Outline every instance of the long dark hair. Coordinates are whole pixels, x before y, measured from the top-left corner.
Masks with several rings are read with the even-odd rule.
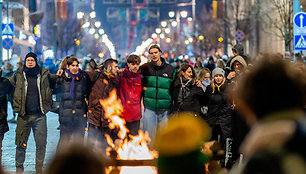
[[[186,72],[188,68],[191,68],[193,74],[192,77],[192,84],[196,84],[195,83],[197,79],[197,76],[194,69],[191,65],[187,64],[182,64],[178,72],[177,78],[180,78],[182,76],[182,72],[186,73],[184,72]]]

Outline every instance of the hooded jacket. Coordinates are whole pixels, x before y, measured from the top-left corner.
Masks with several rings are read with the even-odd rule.
[[[19,68],[15,74],[11,77],[9,79],[10,82],[15,89],[13,96],[14,97],[13,101],[13,105],[14,111],[20,115],[20,116],[24,116],[26,112],[26,103],[27,93],[28,83],[25,72],[24,73],[24,68]],[[42,67],[39,67],[39,71],[40,71],[37,76],[37,84],[39,95],[39,106],[42,113],[42,114],[46,114],[51,109],[52,101],[52,93],[50,85],[53,86],[53,81],[51,78],[48,70]]]
[[[141,73],[144,77],[143,83],[144,89],[143,94],[144,100],[143,98],[144,106],[147,108],[156,111],[164,111],[169,110],[171,105],[172,100],[171,91],[170,93],[172,83],[175,76],[175,69],[171,65],[167,64],[164,58],[161,58],[162,63],[160,66],[156,66],[154,62],[150,62],[145,64],[140,67],[141,71]]]
[[[131,72],[127,67],[126,67],[120,77],[118,89],[118,95],[122,103],[124,109],[122,115],[123,118],[128,122],[137,121],[141,119],[141,99],[142,85],[140,71],[136,73]]]

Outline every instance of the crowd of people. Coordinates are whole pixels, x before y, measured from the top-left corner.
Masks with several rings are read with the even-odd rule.
[[[162,55],[162,49],[157,45],[151,45],[148,50],[151,61],[142,65],[140,57],[136,55],[128,55],[126,65],[123,69],[119,69],[119,60],[108,58],[100,66],[92,59],[81,69],[80,62],[75,56],[69,56],[63,59],[58,71],[54,71],[54,66],[50,66],[53,72],[39,65],[37,55],[31,52],[24,57],[24,65],[20,64],[16,72],[7,73],[7,69],[13,69],[6,67],[0,70],[0,122],[0,142],[1,148],[4,135],[8,130],[7,115],[7,102],[11,101],[14,113],[18,114],[16,132],[16,172],[23,173],[27,142],[32,129],[36,146],[36,158],[35,163],[36,173],[42,173],[46,151],[47,133],[46,113],[50,111],[58,113],[60,136],[57,149],[58,153],[71,141],[77,137],[84,140],[85,133],[88,129],[88,138],[99,148],[104,149],[108,146],[106,138],[107,133],[114,141],[119,138],[116,129],[110,129],[109,120],[100,101],[108,98],[111,92],[115,90],[123,106],[121,116],[125,121],[130,135],[137,135],[140,129],[147,131],[152,141],[152,149],[157,135],[158,147],[165,147],[160,144],[168,140],[161,141],[157,131],[167,129],[168,119],[177,118],[183,113],[187,112],[207,123],[212,133],[207,139],[218,141],[225,152],[225,156],[221,163],[224,168],[231,169],[236,162],[245,165],[231,172],[250,173],[274,173],[272,167],[264,160],[267,154],[271,161],[281,155],[283,161],[272,165],[280,168],[287,159],[286,153],[294,154],[293,158],[305,164],[305,150],[301,150],[305,142],[305,89],[306,71],[304,63],[296,63],[285,60],[279,55],[264,55],[256,60],[250,59],[244,55],[244,50],[242,44],[237,44],[232,49],[234,56],[227,61],[221,57],[217,61],[211,56],[205,65],[199,59],[194,66],[188,62],[181,62],[178,67],[170,65]],[[55,161],[51,164],[58,166],[63,165]],[[298,166],[301,171],[305,171],[305,166]],[[281,150],[276,152],[272,151],[276,146]],[[266,140],[272,138],[274,143]],[[51,96],[56,96],[55,102]],[[281,137],[282,132],[287,135]],[[65,157],[59,157],[62,161]],[[257,167],[260,165],[268,167]],[[297,154],[302,151],[302,155]],[[55,173],[65,173],[59,171]]]

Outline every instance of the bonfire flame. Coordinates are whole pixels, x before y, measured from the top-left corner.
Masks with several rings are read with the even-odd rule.
[[[113,142],[109,135],[105,135],[109,146],[106,150],[107,155],[110,156],[110,151],[115,149],[118,154],[117,158],[124,160],[145,160],[157,158],[158,154],[156,151],[150,151],[148,147],[147,142],[151,141],[147,132],[144,134],[141,130],[137,136],[131,136],[130,134],[128,139],[127,134],[129,131],[125,126],[125,120],[120,117],[123,111],[123,107],[120,100],[117,98],[116,91],[114,90],[110,93],[110,97],[104,100],[99,100],[105,112],[105,117],[110,121],[109,125],[110,129],[119,128],[118,137],[122,140]],[[145,172],[148,173],[155,173],[157,172],[151,167],[139,167],[142,171],[146,168],[145,171],[155,171],[153,172]],[[130,173],[131,167],[121,167],[121,173]]]

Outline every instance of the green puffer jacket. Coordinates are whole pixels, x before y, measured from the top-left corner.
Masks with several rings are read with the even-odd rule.
[[[28,84],[26,78],[25,71],[24,73],[23,68],[19,68],[15,74],[11,77],[9,79],[10,82],[14,87],[15,88],[13,96],[14,97],[13,102],[13,107],[15,112],[22,116],[25,115],[26,101],[27,90]],[[42,67],[40,67],[40,72],[38,75],[37,81],[39,94],[40,108],[43,114],[45,114],[49,111],[50,111],[52,103],[52,92],[50,86],[50,77],[49,70],[46,69]]]
[[[142,76],[144,77],[143,80],[144,91],[143,92],[143,97],[144,106],[149,109],[157,111],[168,110],[169,110],[172,102],[172,97],[170,92],[172,85],[173,80],[175,76],[175,68],[170,65],[166,63],[164,58],[161,58],[162,62],[161,66],[158,66],[151,62],[145,64],[140,67]]]

